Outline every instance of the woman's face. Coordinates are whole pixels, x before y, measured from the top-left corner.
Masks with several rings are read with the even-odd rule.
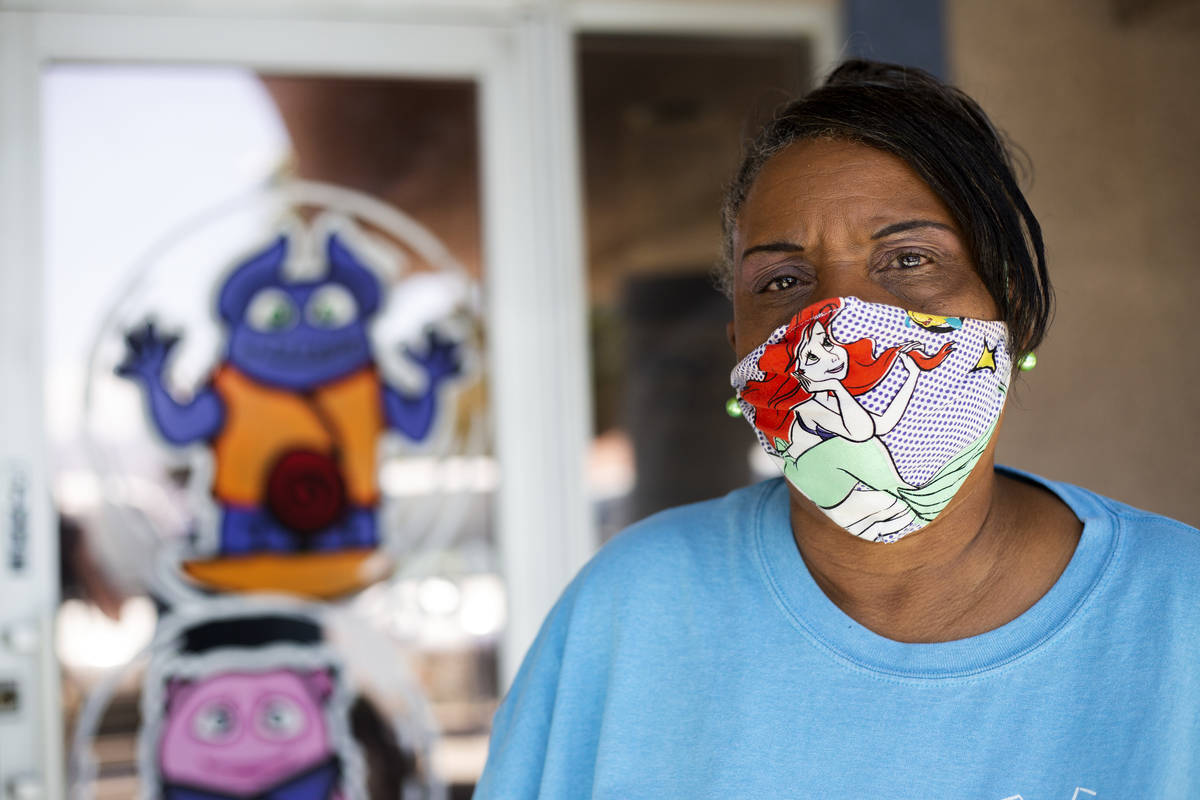
[[[864,145],[821,138],[793,143],[767,162],[755,180],[738,217],[734,233],[733,319],[728,335],[740,360],[797,312],[816,301],[845,295],[938,315],[998,319],[999,311],[977,272],[961,231],[940,199],[908,165],[896,156]],[[811,353],[821,359],[818,346]]]
[[[813,327],[810,337],[799,348],[796,355],[796,374],[814,382],[832,379],[840,380],[846,377],[848,365],[846,351],[841,345],[834,341],[822,324],[818,321]]]

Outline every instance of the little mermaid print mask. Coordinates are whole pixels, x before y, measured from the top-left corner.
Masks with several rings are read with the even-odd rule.
[[[927,525],[946,507],[985,451],[1003,409],[1011,372],[1006,323],[922,313],[847,297],[824,300],[802,310],[747,356],[732,370],[731,379],[743,415],[788,481],[852,535],[874,542],[892,542]]]

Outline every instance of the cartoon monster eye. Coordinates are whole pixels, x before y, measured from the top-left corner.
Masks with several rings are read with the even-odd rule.
[[[196,738],[204,742],[215,743],[222,743],[231,740],[237,732],[237,715],[233,706],[224,701],[217,701],[201,707],[192,718],[192,731]]]
[[[278,332],[293,327],[297,320],[297,310],[291,298],[282,290],[275,288],[265,288],[255,294],[248,305],[245,315],[245,320],[250,327],[261,332]]]
[[[315,327],[330,329],[344,327],[356,319],[358,312],[358,305],[350,291],[341,285],[331,284],[318,289],[312,296],[306,305],[305,314],[309,323]]]
[[[279,741],[293,739],[305,730],[307,720],[301,707],[292,699],[282,696],[273,696],[260,705],[255,723],[258,732],[266,738]]]

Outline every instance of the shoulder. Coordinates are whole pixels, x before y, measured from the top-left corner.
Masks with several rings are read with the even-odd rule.
[[[1143,551],[1148,555],[1154,553],[1200,556],[1200,530],[1184,523],[1150,511],[1144,510],[1074,485],[1058,482],[1046,482],[1068,504],[1085,523],[1091,519],[1107,519],[1118,528],[1119,534],[1128,537],[1128,545]]]
[[[604,545],[572,580],[559,599],[543,627],[543,633],[569,647],[573,643],[612,645],[610,633],[618,629],[627,632],[674,622],[700,608],[715,608],[733,601],[759,580],[753,541],[756,521],[766,503],[786,500],[781,478],[740,489],[717,499],[670,509],[633,524]]]
[[[1092,531],[1112,538],[1102,575],[1087,605],[1093,611],[1080,617],[1084,627],[1104,648],[1104,660],[1121,665],[1124,672],[1139,671],[1143,675],[1170,676],[1178,701],[1190,703],[1200,696],[1200,677],[1195,669],[1200,652],[1200,531],[1183,523],[1065,483],[1052,486],[1084,522],[1084,538]]]
[[[756,518],[765,503],[779,499],[779,480],[741,489],[722,498],[668,510],[634,524],[605,545],[574,578],[547,617],[495,719],[488,762],[476,797],[534,796],[547,785],[589,785],[598,725],[606,716],[610,685],[644,681],[649,673],[677,660],[681,651],[696,646],[697,621],[722,616],[721,610],[744,594],[754,571],[751,541]]]
[[[1114,570],[1133,585],[1144,586],[1149,593],[1164,599],[1186,596],[1200,601],[1200,530],[1179,521],[1160,515],[1067,483],[1044,480],[1028,475],[1024,477],[1040,482],[1059,496],[1085,525],[1085,536],[1090,527],[1111,532],[1114,539]]]
[[[1152,542],[1164,538],[1187,547],[1200,547],[1200,531],[1189,525],[1154,512],[1142,509],[1067,482],[1048,479],[1025,471],[1005,466],[997,466],[1001,473],[1044,488],[1057,496],[1085,523],[1092,521],[1113,523],[1126,530],[1135,529]]]
[[[576,579],[585,588],[598,588],[606,592],[638,584],[677,579],[704,574],[727,573],[736,568],[734,562],[746,556],[757,518],[766,503],[778,499],[783,479],[774,479],[733,491],[724,497],[670,509],[651,516],[627,528],[602,547]]]

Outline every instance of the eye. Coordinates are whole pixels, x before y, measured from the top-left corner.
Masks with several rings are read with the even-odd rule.
[[[808,365],[816,363],[819,359],[812,353],[810,352],[805,355],[804,364]]]
[[[309,323],[315,327],[330,329],[343,327],[357,319],[358,309],[357,303],[348,289],[332,283],[319,289],[311,297],[306,306],[305,315]]]
[[[307,721],[302,708],[292,699],[282,696],[273,696],[261,704],[256,721],[256,729],[263,737],[279,741],[293,739],[305,730]]]
[[[827,334],[822,341],[822,346],[827,350],[832,351],[833,344]]]
[[[906,252],[898,254],[890,263],[900,269],[910,269],[923,266],[931,263],[931,259],[922,253],[916,252]]]
[[[237,725],[237,715],[233,706],[222,700],[202,707],[194,715],[192,721],[192,731],[196,738],[204,742],[215,743],[227,742],[235,736]]]
[[[297,320],[297,311],[295,305],[287,293],[277,288],[265,288],[256,293],[250,301],[245,314],[245,322],[255,330],[268,333],[282,331],[294,326]]]
[[[769,292],[774,292],[783,291],[795,287],[798,282],[797,276],[785,275],[773,278],[761,287],[760,291]]]

